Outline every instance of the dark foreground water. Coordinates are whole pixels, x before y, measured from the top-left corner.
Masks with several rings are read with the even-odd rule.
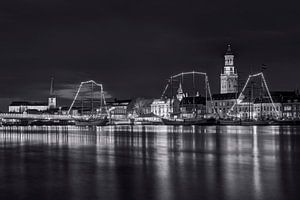
[[[235,199],[239,200],[256,199],[300,199],[300,127],[281,126],[253,127],[237,127],[231,126],[213,127],[189,127],[143,126],[129,127],[107,127],[95,129],[79,129],[74,127],[30,128],[1,128],[0,133],[0,199],[52,199],[158,199],[167,200],[186,199]]]

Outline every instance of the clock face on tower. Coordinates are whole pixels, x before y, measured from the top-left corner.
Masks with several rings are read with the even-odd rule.
[[[236,75],[232,76],[224,75],[225,74],[221,75],[221,93],[233,93],[237,92],[237,77]]]

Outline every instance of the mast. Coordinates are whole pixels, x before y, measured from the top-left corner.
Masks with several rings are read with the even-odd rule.
[[[251,85],[251,102],[253,102],[253,96],[254,90],[253,92],[254,87],[253,89],[254,85],[253,87],[254,84],[252,80]],[[250,106],[250,110],[251,116],[250,114],[252,120],[253,118],[253,104],[252,107],[250,103],[251,108]]]
[[[260,118],[262,121],[262,107],[263,101],[262,103],[263,99],[262,95],[263,91],[263,81],[261,78],[261,84],[260,97]]]
[[[83,115],[83,96],[81,99],[81,115]]]
[[[91,113],[93,116],[93,109],[94,105],[92,104],[94,104],[93,100],[94,96],[93,87],[93,82],[91,82]]]
[[[207,82],[208,84],[207,75],[205,75],[205,102],[206,100],[205,104],[205,108],[206,110],[205,111],[207,115],[208,113],[208,100],[207,96],[208,90],[207,92],[208,88],[208,86]]]
[[[101,88],[100,101],[100,116],[102,112],[103,102],[102,103],[103,96],[103,92]]]
[[[249,114],[248,118],[250,121],[250,114],[251,116],[250,109],[251,95],[251,90],[249,90],[249,97],[248,110],[249,108],[248,112]]]
[[[196,97],[195,88],[195,75],[194,70],[192,74],[193,82],[193,111],[196,118],[197,114],[195,106],[195,95]]]
[[[170,114],[173,106],[172,104],[173,98],[173,78],[171,75],[170,84],[171,88],[171,92],[170,105]]]

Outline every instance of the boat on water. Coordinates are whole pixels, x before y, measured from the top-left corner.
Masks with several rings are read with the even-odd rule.
[[[112,118],[108,124],[109,125],[133,125],[133,120],[112,120]]]
[[[262,125],[260,126],[269,125],[273,123],[273,121],[271,120],[244,120],[234,119],[236,120],[228,119],[219,119],[218,121],[219,123],[217,124],[222,125],[235,125],[239,126],[237,125],[246,126],[251,126],[253,125],[258,126]]]
[[[108,124],[109,120],[108,118],[109,114],[106,104],[105,96],[104,94],[103,85],[94,81],[94,80],[87,81],[81,82],[74,98],[68,110],[67,114],[71,116],[72,120],[74,121],[76,126],[103,126]],[[73,107],[77,104],[77,110],[72,116],[73,111]],[[78,99],[80,99],[80,106],[78,106]],[[90,92],[91,95],[88,98],[87,94]]]
[[[216,119],[212,118],[179,118],[172,118],[166,119],[168,118],[162,118],[162,121],[164,125],[187,125],[185,126],[192,125],[213,125],[217,124],[217,123]]]
[[[35,120],[31,122],[30,121],[29,125],[34,126],[60,126],[75,125],[75,122],[74,121],[64,120]]]
[[[218,122],[219,125],[241,125],[241,120],[237,120],[225,119],[219,119]]]
[[[163,122],[159,121],[134,121],[134,125],[163,125]]]
[[[272,125],[300,125],[300,120],[298,119],[276,119],[278,120],[274,120],[269,123]]]
[[[240,125],[245,126],[250,126],[265,125],[269,125],[270,123],[270,121],[264,120],[245,120],[241,121]]]
[[[74,119],[75,121],[75,125],[78,126],[103,126],[107,125],[109,121],[107,117],[102,118],[94,117],[96,118],[93,117],[89,118],[80,118]]]

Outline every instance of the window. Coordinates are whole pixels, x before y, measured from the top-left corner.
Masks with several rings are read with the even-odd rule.
[[[285,106],[284,109],[284,111],[291,111],[291,106]]]

